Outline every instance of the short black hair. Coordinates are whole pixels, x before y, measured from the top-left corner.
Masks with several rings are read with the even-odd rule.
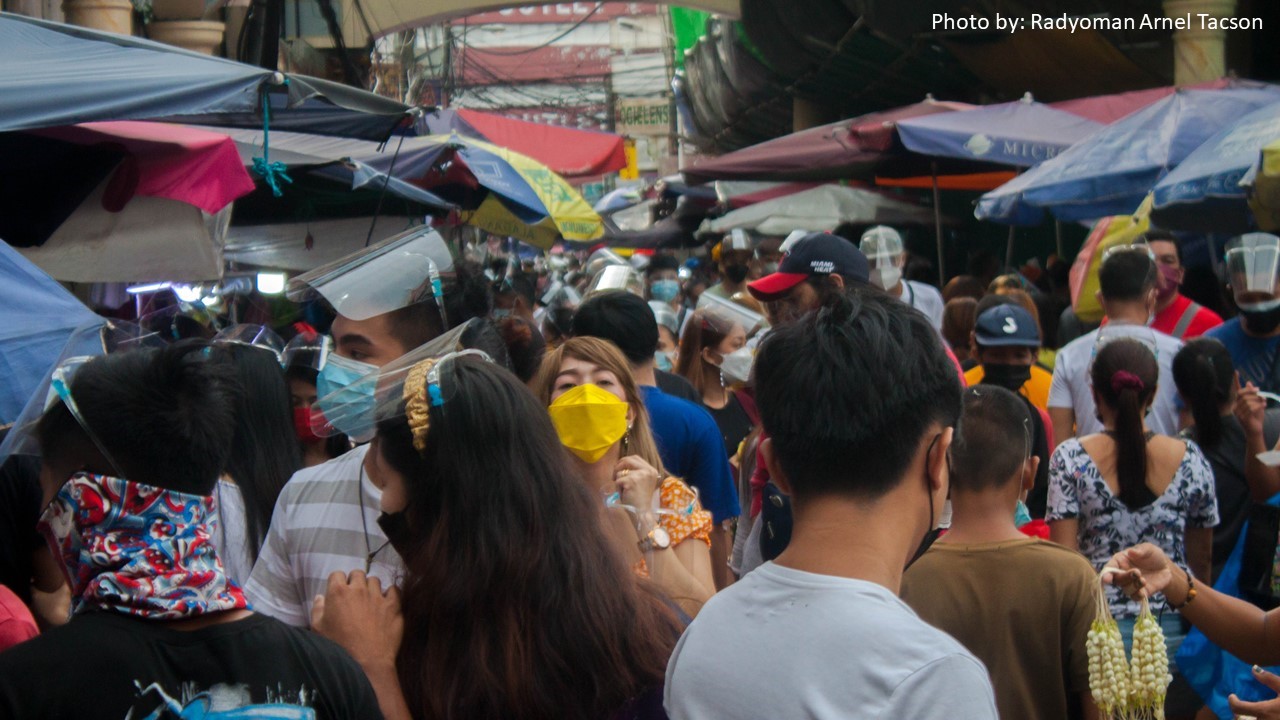
[[[205,344],[189,341],[162,348],[142,348],[99,357],[80,367],[72,377],[71,395],[86,423],[128,480],[187,493],[209,495],[225,468],[236,429],[235,406],[241,390],[232,365],[210,357]],[[93,446],[84,430],[61,401],[50,408],[40,420],[37,431],[43,456],[52,457]]]
[[[1010,481],[1023,466],[1031,450],[1034,425],[1025,401],[1016,394],[998,386],[984,384],[966,389],[962,396],[962,413],[951,446],[951,483],[953,488],[963,491],[980,491],[999,487]]]
[[[445,329],[438,307],[433,299],[427,299],[387,313],[390,333],[402,346],[406,352],[422,345],[443,333]]]
[[[578,336],[594,337],[610,341],[619,348],[632,365],[639,365],[652,359],[660,344],[657,323],[652,310],[644,299],[629,292],[621,291],[611,291],[598,294],[585,301],[578,309],[573,319],[573,335]]]
[[[529,275],[523,272],[515,272],[510,277],[502,276],[494,283],[494,296],[513,294],[525,300],[527,306],[531,309],[535,306],[536,290],[536,285]]]
[[[1168,242],[1173,244],[1180,265],[1182,260],[1181,244],[1172,232],[1165,230],[1150,230],[1143,234],[1142,238],[1146,243],[1157,242]]]
[[[1155,264],[1146,252],[1135,250],[1129,251],[1114,252],[1105,259],[1099,271],[1099,282],[1101,293],[1106,301],[1138,301],[1155,286],[1156,280]]]
[[[492,283],[484,273],[484,268],[475,260],[463,260],[455,263],[453,277],[445,286],[445,304],[449,321],[452,327],[457,327],[471,319],[487,317],[491,308]]]
[[[773,329],[762,344],[755,361],[756,398],[765,431],[771,437],[779,462],[797,497],[837,494],[870,499],[880,497],[899,483],[926,432],[934,425],[953,426],[960,412],[960,385],[955,366],[947,357],[937,333],[924,315],[885,293],[858,292],[835,296],[817,312]]]
[[[660,271],[674,270],[678,272],[681,265],[679,260],[671,255],[657,254],[652,256],[648,265],[645,269],[645,275],[651,275]]]

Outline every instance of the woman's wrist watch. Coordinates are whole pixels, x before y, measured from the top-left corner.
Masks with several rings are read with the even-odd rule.
[[[638,542],[638,546],[641,553],[646,553],[656,549],[661,550],[670,547],[670,536],[666,529],[659,524],[655,524],[646,536]]]

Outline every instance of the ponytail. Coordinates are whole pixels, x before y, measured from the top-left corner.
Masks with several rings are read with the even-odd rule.
[[[1221,440],[1224,431],[1222,407],[1230,400],[1235,381],[1233,364],[1228,352],[1218,340],[1198,338],[1187,343],[1174,359],[1173,374],[1180,396],[1191,411],[1194,422],[1194,438],[1206,450],[1214,449]]]
[[[1116,444],[1116,466],[1120,500],[1131,510],[1143,507],[1151,501],[1152,494],[1147,485],[1147,444],[1143,424],[1144,413],[1154,397],[1159,376],[1159,367],[1152,350],[1142,343],[1125,337],[1108,343],[1098,352],[1091,371],[1093,385],[1099,400],[1115,412],[1114,440]]]
[[[1113,374],[1111,383],[1115,396],[1115,424],[1116,462],[1120,500],[1131,509],[1143,506],[1151,494],[1146,484],[1147,466],[1146,437],[1143,428],[1143,418],[1148,395],[1144,384],[1136,375],[1122,370]]]

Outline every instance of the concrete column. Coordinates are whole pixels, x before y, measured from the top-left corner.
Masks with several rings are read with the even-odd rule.
[[[1164,0],[1165,16],[1181,20],[1190,16],[1190,29],[1174,31],[1175,84],[1180,86],[1217,80],[1225,75],[1225,30],[1203,29],[1200,14],[1204,14],[1214,19],[1222,19],[1235,16],[1236,0]]]

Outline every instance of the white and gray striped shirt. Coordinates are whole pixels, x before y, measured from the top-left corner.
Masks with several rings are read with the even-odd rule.
[[[277,501],[269,532],[245,589],[253,609],[294,626],[309,627],[313,598],[324,593],[329,575],[334,572],[364,571],[369,552],[376,551],[369,574],[380,579],[385,587],[398,584],[404,573],[403,561],[387,541],[378,524],[381,492],[361,470],[368,448],[367,444],[320,465],[298,471],[284,487]],[[363,523],[361,516],[363,494]]]

